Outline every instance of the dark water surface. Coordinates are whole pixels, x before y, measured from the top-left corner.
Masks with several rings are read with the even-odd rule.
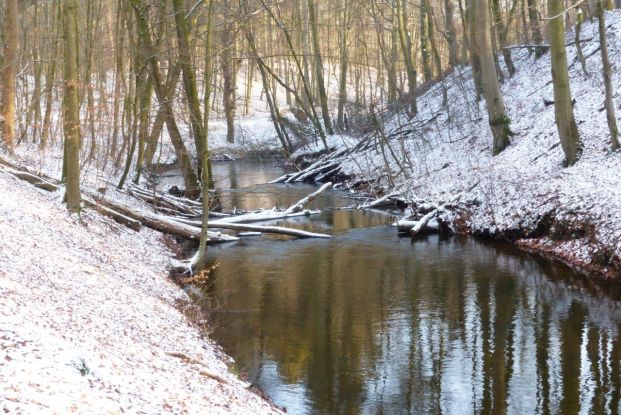
[[[589,283],[565,267],[520,252],[508,246],[487,244],[461,237],[442,239],[434,236],[412,243],[409,238],[398,238],[390,215],[347,211],[327,211],[318,216],[287,221],[287,225],[335,234],[334,239],[277,240],[260,237],[245,238],[238,244],[210,248],[210,255],[220,265],[200,295],[209,307],[216,305],[214,337],[249,378],[291,414],[344,414],[595,413],[620,413],[621,385],[621,294],[617,288]],[[239,188],[227,194],[229,206],[247,209],[289,204],[312,190],[313,186],[257,185],[283,173],[273,166],[238,162],[215,166],[225,185]],[[335,191],[321,198],[315,206],[340,206],[353,203]]]

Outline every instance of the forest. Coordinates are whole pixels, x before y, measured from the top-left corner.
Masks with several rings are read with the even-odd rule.
[[[621,409],[621,160],[619,126],[621,104],[621,0],[5,0],[0,2],[0,325],[0,409],[7,413],[284,413],[317,414],[400,413],[618,413]]]

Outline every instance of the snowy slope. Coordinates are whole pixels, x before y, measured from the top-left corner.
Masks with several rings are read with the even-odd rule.
[[[0,170],[0,307],[0,412],[23,414],[79,413],[100,414],[134,413],[149,414],[176,413],[242,414],[279,412],[246,389],[247,385],[230,375],[218,349],[189,323],[180,310],[188,300],[187,296],[166,277],[171,254],[160,241],[161,235],[148,229],[135,232],[88,211],[83,212],[83,225],[67,214],[59,195],[43,192]],[[203,362],[206,366],[188,363],[166,352],[181,352]],[[199,373],[206,368],[227,380],[225,384]]]
[[[448,89],[448,109],[442,107],[442,91],[439,83],[419,98],[419,114],[411,121],[403,112],[390,116],[385,124],[386,133],[411,130],[392,143],[398,162],[388,155],[388,163],[392,171],[390,180],[385,173],[385,162],[379,148],[356,154],[343,166],[343,172],[365,178],[388,191],[398,188],[412,200],[423,198],[441,202],[461,193],[461,200],[469,202],[472,207],[466,217],[469,230],[475,233],[514,238],[541,229],[549,217],[556,226],[543,231],[556,237],[522,243],[541,250],[549,250],[575,264],[609,275],[621,271],[621,224],[619,220],[621,209],[621,153],[610,153],[610,137],[603,108],[604,93],[596,22],[583,25],[582,39],[592,39],[583,45],[589,74],[585,75],[577,61],[575,46],[567,47],[572,95],[576,99],[575,114],[585,150],[580,161],[571,168],[562,168],[563,157],[554,120],[554,107],[544,105],[544,99],[553,100],[549,53],[537,60],[524,49],[514,50],[513,56],[517,72],[501,85],[513,133],[512,145],[496,158],[491,156],[491,136],[484,102],[475,102],[474,84],[468,67],[457,68],[445,82]],[[618,120],[621,115],[621,10],[607,13],[609,54],[612,66],[616,113]],[[406,167],[407,175],[400,173],[399,163]],[[567,42],[573,41],[573,34],[568,34]]]

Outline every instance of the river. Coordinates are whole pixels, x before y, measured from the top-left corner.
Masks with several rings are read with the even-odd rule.
[[[279,222],[286,225],[333,234],[335,238],[296,240],[271,237],[249,237],[236,244],[210,247],[210,256],[218,265],[208,284],[194,295],[212,313],[214,328],[213,337],[236,362],[236,368],[290,414],[356,414],[577,413],[620,413],[621,387],[621,292],[618,287],[590,282],[563,265],[524,253],[508,245],[487,243],[465,237],[429,237],[413,242],[408,238],[400,238],[390,224],[395,217],[384,213],[326,209],[321,215]],[[284,207],[316,188],[310,185],[261,185],[283,173],[273,162],[239,162],[215,163],[214,174],[222,191],[222,202],[226,210]],[[339,192],[329,192],[318,199],[314,206],[322,209],[354,203]]]

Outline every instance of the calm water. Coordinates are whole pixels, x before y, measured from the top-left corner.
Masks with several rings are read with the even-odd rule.
[[[346,211],[329,211],[315,217],[285,222],[289,225],[335,234],[331,240],[276,240],[253,236],[236,245],[213,247],[210,254],[219,265],[210,282],[198,295],[206,304],[218,306],[214,313],[215,337],[251,380],[291,414],[354,414],[583,413],[620,413],[621,387],[621,294],[617,288],[588,283],[564,267],[517,251],[509,247],[484,244],[470,238],[427,238],[413,243],[407,238],[398,238],[394,229],[387,226],[393,218],[388,215]],[[239,190],[227,192],[231,205],[245,208],[283,206],[305,194],[313,188],[283,185],[256,186],[282,174],[277,168],[246,163],[227,163],[216,168]],[[321,198],[316,206],[348,205],[352,202],[336,192]]]

